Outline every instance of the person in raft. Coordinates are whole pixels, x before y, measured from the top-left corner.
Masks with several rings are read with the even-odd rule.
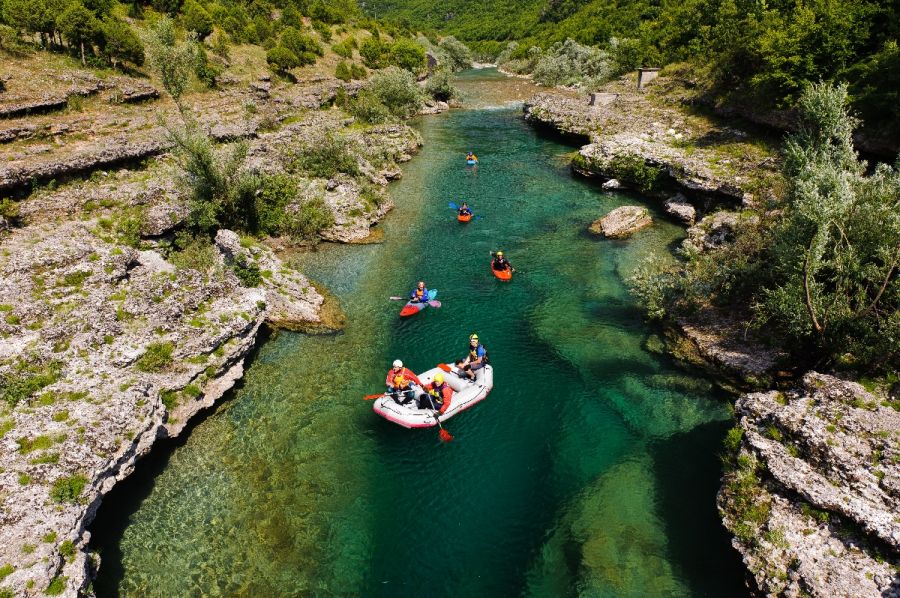
[[[410,301],[415,302],[428,302],[428,290],[425,285],[424,281],[420,280],[417,285],[416,289],[414,289],[410,295]]]
[[[463,216],[470,215],[473,213],[466,202],[463,202],[461,207],[460,207],[458,211],[459,215]]]
[[[496,252],[491,252],[491,256],[494,258],[491,265],[492,269],[499,271],[510,270],[514,270],[508,260],[504,255],[504,251],[500,251]]]
[[[418,409],[425,409],[438,410],[442,415],[449,408],[453,391],[451,387],[445,381],[442,373],[437,373],[434,377],[433,381],[423,387],[424,392],[418,397]]]
[[[488,362],[488,357],[486,349],[480,344],[478,335],[473,333],[469,338],[468,354],[465,359],[456,362],[456,366],[471,380],[475,380],[475,372],[479,369],[483,368]]]
[[[398,359],[393,362],[392,367],[388,372],[386,378],[387,394],[391,395],[394,399],[402,404],[406,404],[415,397],[415,392],[412,386],[413,382],[421,387],[421,383],[415,373],[403,366],[403,362]],[[398,401],[400,394],[404,394],[404,400]]]

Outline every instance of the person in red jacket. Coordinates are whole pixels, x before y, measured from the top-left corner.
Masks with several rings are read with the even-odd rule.
[[[397,400],[401,392],[405,397],[403,401],[397,401],[401,404],[406,404],[415,397],[415,391],[411,386],[413,382],[420,387],[423,385],[414,372],[403,366],[403,362],[398,359],[393,362],[392,367],[387,373],[385,382],[387,387],[387,393]]]
[[[437,410],[442,414],[446,412],[450,405],[453,392],[452,388],[445,381],[442,373],[437,373],[432,382],[424,386],[425,393],[421,394],[418,400],[418,405],[419,409],[428,409]]]

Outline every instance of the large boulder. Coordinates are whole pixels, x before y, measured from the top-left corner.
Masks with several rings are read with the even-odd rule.
[[[667,199],[664,204],[665,211],[677,219],[689,225],[693,225],[696,217],[696,210],[683,194],[679,193]]]
[[[592,223],[589,230],[595,234],[600,234],[608,238],[624,238],[650,225],[652,221],[647,208],[638,206],[623,206],[613,210],[602,218]]]

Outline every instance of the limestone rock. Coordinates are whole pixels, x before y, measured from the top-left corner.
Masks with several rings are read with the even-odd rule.
[[[650,225],[652,220],[646,207],[635,206],[623,206],[613,210],[605,216],[591,224],[590,231],[595,234],[601,234],[608,238],[624,238]]]
[[[694,224],[696,216],[696,210],[693,205],[688,202],[686,197],[683,194],[679,193],[669,198],[668,198],[664,204],[665,211],[679,220],[690,225]]]
[[[688,229],[688,238],[684,240],[683,245],[686,251],[712,251],[720,248],[734,240],[735,232],[741,217],[739,213],[722,210],[708,215],[698,223]]]
[[[727,474],[718,502],[726,527],[737,533],[733,544],[742,554],[763,593],[768,595],[855,596],[897,596],[900,592],[895,571],[900,562],[900,485],[900,451],[894,438],[900,429],[900,413],[858,384],[815,372],[806,373],[799,388],[786,392],[775,391],[751,393],[739,398],[735,407],[743,437],[737,469]],[[759,526],[743,527],[748,499],[758,506],[753,515]],[[748,486],[746,480],[757,480]]]
[[[612,178],[602,183],[602,189],[607,190],[615,190],[620,189],[623,187],[619,180],[614,178]]]

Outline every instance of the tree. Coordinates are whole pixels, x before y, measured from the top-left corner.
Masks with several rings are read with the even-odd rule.
[[[443,52],[445,59],[447,68],[454,72],[471,67],[472,63],[472,54],[470,49],[453,36],[447,36],[440,41],[438,45]]]
[[[196,32],[201,40],[205,38],[212,33],[213,25],[212,17],[209,14],[196,0],[186,0],[182,9],[182,24],[186,30]]]
[[[283,46],[276,46],[267,52],[266,57],[268,64],[281,73],[285,73],[294,68],[300,66],[300,62],[297,56],[291,51]]]
[[[174,100],[178,103],[190,80],[190,76],[195,67],[196,63],[192,40],[178,42],[176,35],[174,25],[171,19],[165,17],[158,20],[152,27],[147,38],[147,47],[153,66],[159,71],[164,87]]]
[[[144,48],[140,40],[126,22],[108,16],[103,22],[101,28],[102,50],[115,68],[120,61],[126,61],[138,66],[143,65],[145,58]]]
[[[85,44],[91,44],[97,37],[100,30],[100,24],[91,12],[80,2],[76,1],[71,3],[58,18],[58,26],[63,36],[70,45],[75,45],[80,48],[81,62],[86,65],[85,52]]]
[[[406,70],[414,74],[419,74],[425,69],[426,63],[425,50],[413,40],[405,39],[400,39],[393,43],[390,49],[390,63]]]
[[[282,32],[280,40],[280,45],[291,51],[297,58],[300,65],[312,64],[316,62],[316,57],[324,55],[324,49],[315,39],[308,35],[301,33],[292,27],[288,27]]]
[[[421,107],[423,103],[423,94],[413,75],[408,71],[395,66],[391,66],[373,75],[367,91],[388,109],[393,116],[400,118],[406,118],[416,113]]]
[[[381,39],[373,36],[363,41],[360,47],[359,52],[365,65],[372,69],[379,69],[385,67],[385,57],[388,52],[388,47]]]

